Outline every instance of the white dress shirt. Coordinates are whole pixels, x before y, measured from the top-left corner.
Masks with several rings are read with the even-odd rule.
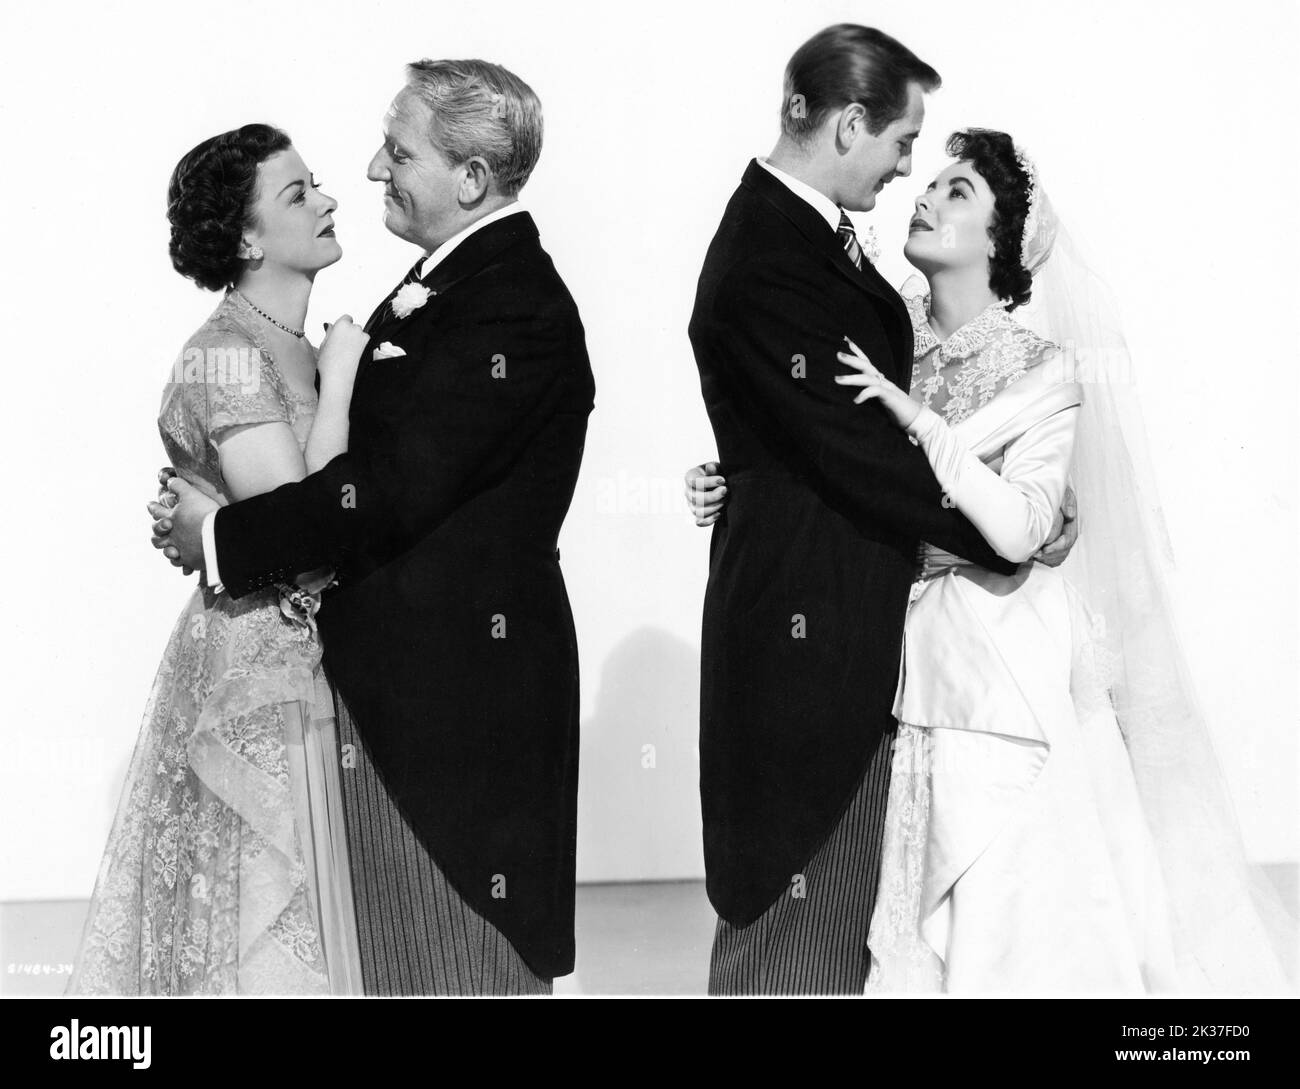
[[[492,223],[525,210],[516,200],[478,219],[447,240],[426,256],[421,271],[421,279],[425,278],[461,243],[473,233]]]
[[[438,246],[435,250],[427,254],[421,268],[421,279],[426,277],[459,245],[473,233],[494,222],[526,210],[516,200],[476,220]],[[201,526],[201,533],[207,584],[217,593],[223,592],[224,588],[219,574],[214,525],[217,512],[213,511],[206,515]]]
[[[764,158],[758,158],[757,162],[798,197],[807,203],[825,219],[833,232],[838,232],[841,213],[841,209],[828,197],[813,187],[774,166]]]

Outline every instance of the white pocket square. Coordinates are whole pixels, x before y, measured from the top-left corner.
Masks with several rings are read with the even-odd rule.
[[[379,347],[375,349],[372,355],[372,359],[376,360],[399,357],[407,355],[401,347],[388,342],[383,342]]]

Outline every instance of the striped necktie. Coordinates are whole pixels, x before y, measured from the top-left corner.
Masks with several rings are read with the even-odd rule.
[[[416,262],[409,271],[399,287],[412,283],[418,282],[421,278],[421,272],[424,264],[427,259],[427,255],[422,255]]]
[[[863,253],[852,224],[846,212],[841,207],[839,224],[837,232],[849,258],[857,268],[861,271],[863,259]]]

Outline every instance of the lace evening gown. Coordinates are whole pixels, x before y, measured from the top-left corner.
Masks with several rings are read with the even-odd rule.
[[[331,695],[321,671],[313,608],[294,608],[285,590],[269,589],[235,600],[200,585],[184,608],[165,648],[99,873],[68,993],[133,995],[334,994],[362,993],[340,791],[338,746]],[[223,504],[231,499],[220,473],[215,439],[227,427],[284,420],[304,446],[314,416],[315,400],[292,391],[278,370],[248,304],[232,292],[187,343],[164,392],[159,423],[167,456],[181,476]]]
[[[1105,663],[1086,604],[1059,571],[1030,561],[1003,577],[923,543],[919,572],[910,597],[894,712],[900,724],[893,757],[879,893],[867,941],[872,955],[868,992],[1136,993],[1178,987],[1167,897],[1119,727],[1108,697]],[[971,517],[1002,556],[1024,562],[1045,542],[1066,485],[1082,388],[1062,379],[1054,346],[1022,327],[999,305],[988,309],[940,345],[927,322],[928,298],[908,300],[917,339],[912,391],[929,405],[910,430],[928,455],[946,495]]]

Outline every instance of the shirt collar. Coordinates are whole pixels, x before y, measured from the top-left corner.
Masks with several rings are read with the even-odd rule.
[[[454,249],[473,233],[492,223],[525,210],[520,203],[516,200],[478,219],[444,242],[433,251],[425,256],[420,271],[420,278],[424,279],[440,264],[445,260]]]
[[[806,183],[775,167],[764,158],[758,158],[757,162],[798,197],[810,205],[828,224],[833,232],[838,232],[841,214],[841,209],[827,196]]]

